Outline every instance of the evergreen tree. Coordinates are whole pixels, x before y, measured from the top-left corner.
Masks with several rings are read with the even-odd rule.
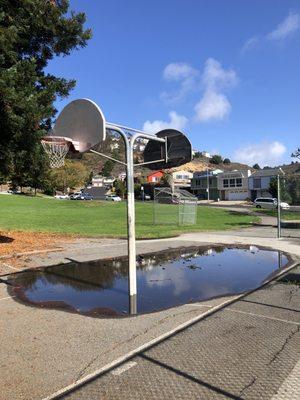
[[[255,170],[260,170],[261,169],[258,163],[255,163],[252,168],[257,169]]]
[[[286,180],[282,178],[280,178],[280,197],[282,202],[289,202],[291,201],[291,197],[288,190]],[[275,177],[271,179],[269,189],[270,194],[275,198],[278,198],[278,190],[277,177],[276,179]]]
[[[66,97],[75,84],[75,80],[67,80],[45,72],[48,62],[56,56],[66,56],[74,49],[85,46],[87,41],[91,36],[90,30],[84,30],[85,15],[81,13],[69,13],[69,0],[0,0],[0,150],[0,173],[10,178],[15,185],[42,185],[40,181],[45,173],[47,168],[40,144],[40,139],[50,128],[52,119],[56,112],[53,103],[57,97]]]
[[[105,177],[110,177],[115,164],[114,161],[110,160],[107,160],[104,164],[102,170],[102,175]]]
[[[296,158],[300,158],[300,146],[291,156]]]
[[[114,182],[113,187],[114,185],[116,195],[120,196],[121,198],[125,198],[124,197],[126,193],[126,186],[125,182],[119,179],[116,179]]]
[[[220,155],[216,154],[214,155],[210,158],[210,163],[215,164],[217,165],[222,163],[223,161],[222,157]]]

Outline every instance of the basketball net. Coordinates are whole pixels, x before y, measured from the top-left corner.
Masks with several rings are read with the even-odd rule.
[[[45,152],[46,152],[49,158],[50,162],[50,167],[53,168],[59,168],[63,166],[65,162],[65,158],[69,150],[69,144],[65,139],[57,137],[45,137],[47,138],[42,138],[41,143]]]

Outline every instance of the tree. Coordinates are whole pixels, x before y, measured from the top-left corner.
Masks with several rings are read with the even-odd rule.
[[[104,164],[102,170],[102,175],[106,177],[110,177],[115,163],[113,161],[109,160],[107,160]]]
[[[223,161],[224,164],[230,164],[231,162],[229,158],[225,158]]]
[[[36,168],[34,171],[30,168],[31,162],[40,164],[42,149],[39,145],[40,138],[50,129],[52,120],[56,112],[53,104],[57,97],[66,97],[75,85],[75,81],[57,77],[45,71],[48,63],[55,56],[61,56],[68,55],[74,49],[85,46],[92,33],[83,28],[86,16],[82,13],[69,13],[69,0],[1,0],[0,11],[0,124],[0,171],[3,175],[11,177],[16,185],[21,186],[40,179],[39,170],[43,176],[45,170]]]
[[[220,155],[217,154],[213,155],[210,159],[210,163],[214,164],[218,164],[217,165],[222,163],[223,161],[222,157]]]
[[[300,147],[293,153],[292,153],[291,157],[298,158],[300,158]]]
[[[260,170],[261,169],[258,163],[255,163],[252,168],[257,169],[255,170]]]
[[[288,191],[285,179],[280,178],[280,197],[281,201],[289,202],[291,201],[291,197]],[[270,182],[269,191],[273,198],[278,198],[278,189],[277,178],[273,177]]]
[[[90,178],[90,171],[80,161],[66,160],[64,166],[60,168],[55,169],[51,170],[50,185],[54,190],[58,190],[66,193],[68,188],[73,189],[77,188],[86,184],[87,184]]]
[[[114,182],[114,186],[116,194],[122,198],[124,198],[126,191],[126,186],[125,182],[119,179],[116,179]]]

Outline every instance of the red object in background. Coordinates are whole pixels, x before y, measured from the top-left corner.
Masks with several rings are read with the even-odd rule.
[[[159,180],[161,180],[163,176],[163,172],[161,171],[157,171],[147,176],[147,182],[150,183],[156,183],[161,181]]]

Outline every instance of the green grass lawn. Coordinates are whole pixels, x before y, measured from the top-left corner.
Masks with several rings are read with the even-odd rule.
[[[50,198],[38,198],[15,195],[0,195],[0,229],[9,230],[47,232],[70,234],[76,234],[84,236],[125,237],[127,224],[126,215],[126,202],[116,203],[111,202],[58,200]],[[138,238],[156,238],[174,236],[186,232],[233,229],[249,226],[253,222],[258,221],[257,217],[234,212],[227,210],[208,207],[198,207],[197,224],[192,226],[158,225],[153,225],[153,202],[146,203],[138,202],[136,206],[136,232]],[[173,212],[175,205],[164,205],[166,213]]]
[[[281,210],[281,219],[284,220],[300,220],[300,212],[295,211]],[[255,209],[257,208],[253,209],[257,212],[270,216],[277,217],[277,210]]]

